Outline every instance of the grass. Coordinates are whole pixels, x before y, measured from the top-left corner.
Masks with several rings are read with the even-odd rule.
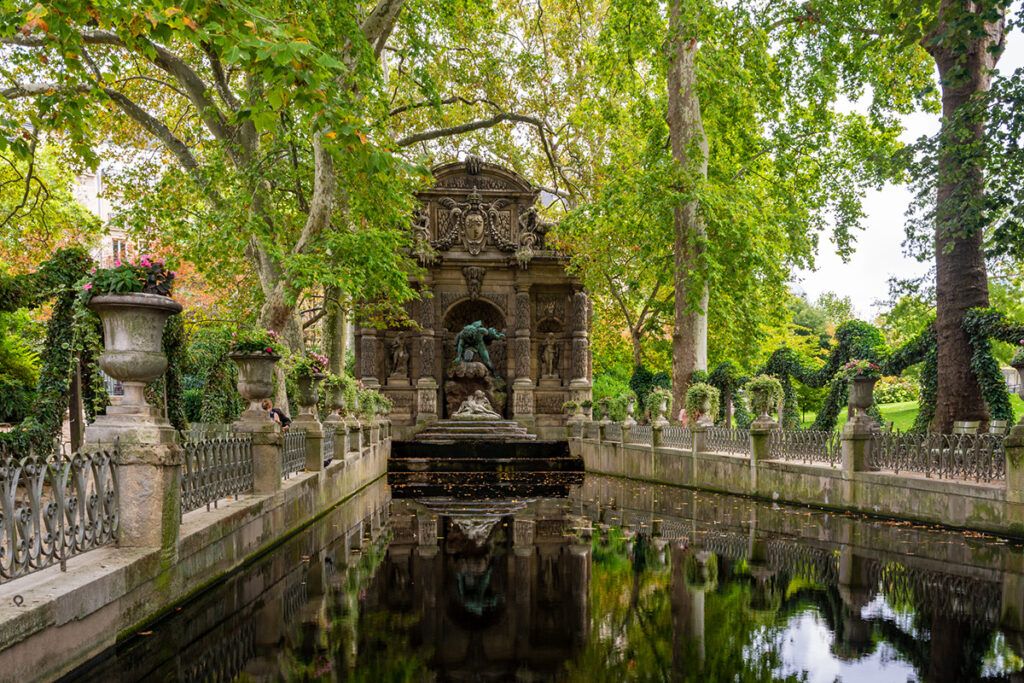
[[[892,422],[897,431],[907,431],[912,427],[919,410],[917,401],[889,404],[880,404],[879,409],[885,422]],[[1011,401],[1015,416],[1015,421],[1019,421],[1024,412],[1024,402],[1017,395],[1011,395]],[[816,417],[816,413],[808,412],[803,415],[802,427],[807,428],[812,424]],[[841,410],[838,422],[838,427],[842,427],[848,418],[845,410]]]

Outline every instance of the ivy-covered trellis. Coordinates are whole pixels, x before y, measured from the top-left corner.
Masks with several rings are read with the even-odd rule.
[[[61,433],[76,371],[81,370],[81,398],[87,418],[91,419],[106,405],[107,399],[104,382],[96,362],[101,348],[101,328],[98,318],[82,304],[79,295],[79,283],[93,266],[93,261],[85,251],[79,248],[59,250],[33,273],[11,276],[0,276],[0,312],[11,312],[21,309],[36,309],[48,303],[52,305],[45,343],[42,350],[39,380],[29,416],[9,432],[0,434],[0,444],[21,452],[32,450],[38,453],[48,453]]]
[[[800,422],[796,396],[792,382],[796,380],[812,388],[831,387],[811,429],[829,431],[835,429],[840,411],[847,402],[848,384],[840,369],[851,360],[866,360],[879,364],[884,375],[897,376],[913,365],[921,363],[919,410],[913,429],[918,432],[927,430],[934,414],[937,391],[937,353],[934,326],[930,324],[911,340],[894,350],[889,350],[880,331],[870,324],[860,321],[848,321],[837,328],[835,335],[837,341],[823,365],[816,369],[807,366],[793,350],[785,347],[776,350],[758,372],[778,378],[783,388],[783,428],[798,429]],[[968,311],[963,323],[971,342],[972,354],[968,361],[978,378],[992,419],[1012,421],[1013,411],[1005,382],[991,347],[992,339],[1016,345],[1024,336],[1024,324],[1008,322],[1003,314],[991,308],[979,308]],[[744,381],[729,361],[720,364],[709,374],[699,378],[717,387],[724,397],[732,397]],[[742,402],[737,402],[736,422],[741,425],[749,421],[744,413],[741,417]],[[724,399],[718,422],[724,422],[726,400]],[[872,414],[880,420],[877,408],[872,407]]]

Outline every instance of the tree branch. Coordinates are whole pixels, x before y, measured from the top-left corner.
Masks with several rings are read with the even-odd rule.
[[[361,27],[364,35],[369,43],[374,46],[375,55],[379,57],[393,29],[405,0],[380,0],[363,22]]]

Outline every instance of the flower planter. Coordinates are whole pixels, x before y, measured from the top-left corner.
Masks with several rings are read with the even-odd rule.
[[[873,389],[879,378],[863,377],[855,377],[850,379],[849,386],[848,405],[852,414],[864,414],[873,403]]]
[[[256,353],[252,354],[238,353],[232,353],[228,355],[237,366],[239,371],[237,384],[237,388],[241,396],[250,403],[249,411],[255,411],[264,412],[260,405],[261,401],[271,397],[273,393],[274,366],[281,357],[273,354]]]
[[[297,392],[296,400],[300,408],[300,414],[313,414],[315,407],[319,400],[318,389],[319,383],[325,376],[317,374],[315,375],[305,375],[296,378]]]
[[[99,365],[108,376],[123,382],[125,395],[107,413],[127,414],[146,413],[151,409],[144,396],[144,389],[147,384],[159,378],[166,370],[168,363],[162,344],[163,331],[168,317],[182,312],[182,306],[169,297],[155,294],[134,293],[128,294],[94,296],[87,305],[101,318],[104,335],[104,351],[99,358]]]

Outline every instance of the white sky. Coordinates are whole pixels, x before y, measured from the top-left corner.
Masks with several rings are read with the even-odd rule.
[[[868,193],[864,203],[866,215],[865,230],[857,234],[856,252],[846,264],[835,254],[834,246],[826,235],[821,236],[815,271],[802,271],[796,275],[795,289],[805,292],[812,302],[823,292],[831,290],[841,295],[850,296],[860,317],[870,320],[881,311],[875,304],[888,296],[888,281],[891,276],[905,277],[920,275],[927,271],[930,264],[922,263],[904,255],[902,245],[904,238],[904,216],[912,195],[904,186],[888,185],[880,191]],[[905,129],[903,140],[911,143],[922,136],[937,133],[939,124],[939,116],[920,113],[904,117]],[[1024,35],[1019,31],[1015,31],[1007,37],[1007,47],[998,64],[999,71],[1009,73],[1024,65]]]

